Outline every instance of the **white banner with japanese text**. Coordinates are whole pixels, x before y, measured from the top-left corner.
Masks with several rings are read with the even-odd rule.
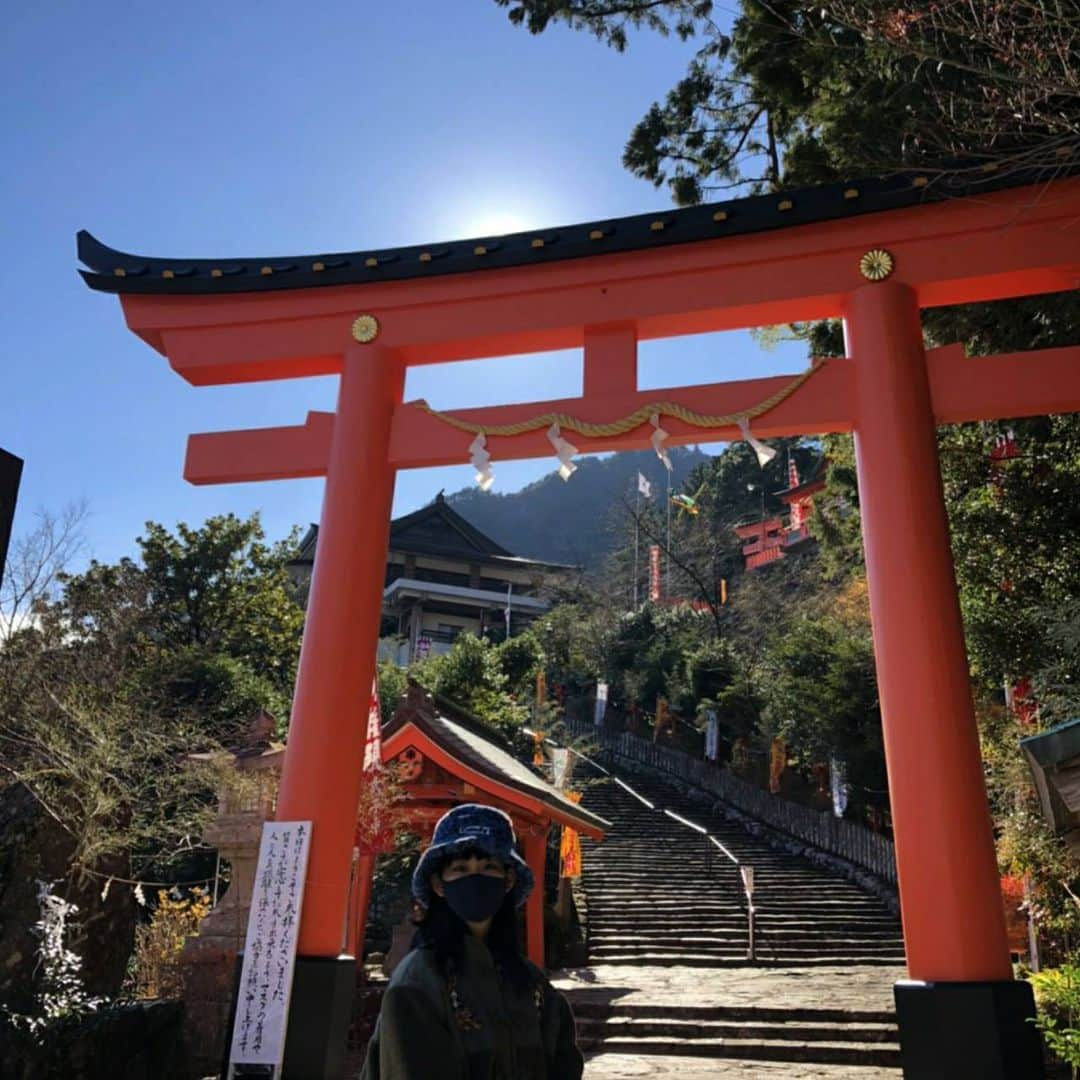
[[[247,931],[230,1056],[230,1065],[269,1065],[279,1069],[282,1063],[296,954],[296,947],[311,836],[311,822],[266,822],[263,828]]]

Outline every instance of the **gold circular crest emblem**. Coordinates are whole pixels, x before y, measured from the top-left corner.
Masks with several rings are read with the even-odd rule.
[[[379,333],[380,327],[377,318],[370,314],[362,314],[355,319],[352,325],[352,336],[359,343],[366,344],[375,340]]]
[[[863,255],[859,263],[859,269],[861,274],[870,281],[879,281],[884,279],[892,273],[895,265],[892,255],[884,249],[874,249]]]

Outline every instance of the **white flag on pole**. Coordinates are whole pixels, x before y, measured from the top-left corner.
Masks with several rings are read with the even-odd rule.
[[[651,498],[651,484],[643,475],[639,470],[638,475],[638,492],[642,494],[647,498]]]
[[[504,613],[506,628],[506,635],[509,639],[511,624],[511,605],[512,583],[508,582],[507,587],[506,605]]]

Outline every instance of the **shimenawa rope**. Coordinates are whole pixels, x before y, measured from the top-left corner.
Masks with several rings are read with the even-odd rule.
[[[450,426],[469,433],[503,437],[514,436],[550,427],[554,422],[561,429],[572,431],[585,437],[608,437],[626,433],[648,422],[652,416],[671,416],[693,426],[705,428],[716,428],[736,425],[741,421],[750,421],[772,410],[800,389],[810,377],[825,366],[826,360],[814,360],[811,366],[775,393],[756,405],[740,411],[723,415],[709,415],[696,412],[676,402],[662,401],[643,405],[627,416],[607,423],[594,423],[576,418],[564,413],[550,412],[511,424],[486,426],[461,419],[449,413],[433,409],[424,400],[416,401],[414,405]]]

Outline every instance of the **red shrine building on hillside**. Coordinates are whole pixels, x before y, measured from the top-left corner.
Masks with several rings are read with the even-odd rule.
[[[460,634],[514,636],[551,607],[545,596],[550,586],[575,568],[514,555],[478,529],[450,505],[440,493],[429,505],[391,521],[384,583],[379,653],[406,667],[413,660],[447,652]],[[302,541],[299,555],[289,565],[295,579],[303,583],[311,580],[319,529],[312,524]]]
[[[825,459],[821,458],[817,464],[810,479],[804,482],[800,481],[797,465],[793,459],[789,463],[789,487],[775,494],[788,507],[786,512],[735,527],[736,534],[744,541],[742,550],[746,570],[750,571],[784,558],[813,539],[808,523],[813,511],[813,497],[825,487]]]

